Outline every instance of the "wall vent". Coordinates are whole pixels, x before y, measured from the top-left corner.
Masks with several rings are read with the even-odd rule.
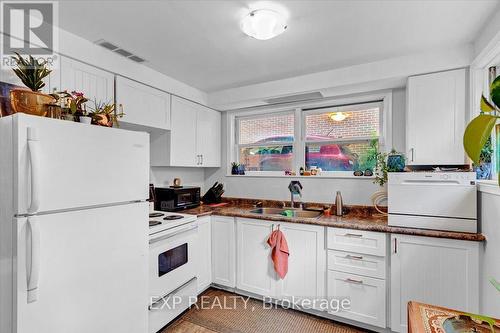
[[[110,42],[103,39],[99,39],[94,43],[118,54],[131,60],[138,63],[142,63],[146,61],[145,59],[134,54],[121,48],[118,46]]]
[[[308,93],[304,93],[286,96],[267,99],[263,101],[269,104],[278,104],[295,102],[311,100],[319,99],[323,98],[323,95],[319,92],[310,92]]]

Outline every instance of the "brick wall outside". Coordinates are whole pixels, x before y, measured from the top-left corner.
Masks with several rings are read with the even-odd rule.
[[[240,120],[239,135],[239,143],[242,144],[256,143],[257,141],[276,136],[294,136],[294,114],[289,114],[283,115],[266,116],[265,118],[245,119]]]
[[[377,108],[353,112],[344,112],[348,117],[341,122],[330,119],[330,113],[325,113],[306,116],[306,136],[325,136],[337,139],[342,138],[370,137],[374,134],[378,136],[379,126],[379,109]]]

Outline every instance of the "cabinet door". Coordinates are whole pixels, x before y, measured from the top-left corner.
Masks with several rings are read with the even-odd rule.
[[[271,257],[271,249],[267,242],[267,240],[272,231],[272,224],[268,221],[237,218],[237,273],[237,288],[266,297],[276,297],[276,287],[277,281]]]
[[[464,164],[465,162],[462,140],[465,125],[466,75],[465,69],[456,70],[412,77],[408,78],[407,93],[407,112],[406,127],[408,164],[420,165],[457,164]]]
[[[116,99],[118,104],[122,104],[124,109],[125,114],[121,121],[127,123],[168,130],[171,126],[170,98],[170,94],[134,81],[118,76],[116,80]]]
[[[78,61],[61,56],[61,88],[62,90],[83,92],[86,97],[91,101],[86,104],[92,105],[94,100],[101,102],[114,103],[114,75],[111,73],[86,64]]]
[[[194,103],[178,97],[174,96],[172,98],[172,128],[170,136],[170,166],[199,166],[200,160],[197,156],[196,141],[198,105]]]
[[[407,332],[407,305],[409,301],[416,301],[474,313],[478,313],[478,267],[479,243],[475,242],[404,235],[391,235],[391,329],[398,332]]]
[[[197,268],[198,272],[197,276],[198,286],[198,294],[204,290],[209,287],[212,282],[212,254],[211,246],[212,242],[211,231],[211,216],[204,217],[198,218],[198,239],[197,243],[198,251],[198,261]]]
[[[220,167],[221,159],[221,113],[202,106],[199,106],[199,110],[197,116],[197,155],[201,155],[201,165],[204,167]]]
[[[288,264],[288,272],[284,279],[280,281],[280,298],[285,298],[298,300],[302,297],[315,298],[321,298],[325,296],[326,253],[325,244],[324,227],[308,225],[285,223],[280,223],[280,229],[285,235],[290,253]]]
[[[213,216],[212,220],[212,281],[216,284],[232,288],[236,287],[235,260],[235,254],[236,250],[235,239],[235,223],[234,218],[230,217]]]
[[[358,275],[335,271],[328,271],[328,296],[332,298],[345,297],[349,297],[350,301],[350,307],[345,309],[340,309],[340,311],[331,313],[337,316],[384,328],[386,327],[386,285],[385,280],[372,278]]]

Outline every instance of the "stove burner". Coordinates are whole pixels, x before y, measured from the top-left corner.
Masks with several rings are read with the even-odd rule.
[[[152,213],[150,213],[149,216],[151,218],[162,217],[160,216],[166,215],[164,213],[154,212]]]
[[[161,223],[160,221],[152,220],[150,220],[149,223],[149,227],[154,227],[152,226],[160,225]]]
[[[185,216],[179,215],[168,215],[163,218],[165,220],[174,220],[181,219]]]

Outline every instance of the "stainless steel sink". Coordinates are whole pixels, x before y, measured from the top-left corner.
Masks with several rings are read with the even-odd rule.
[[[250,213],[264,215],[276,215],[292,217],[299,218],[316,218],[323,214],[321,212],[304,210],[298,209],[291,209],[271,208],[258,208],[250,210]],[[292,212],[291,216],[285,215],[284,211],[290,211]]]

